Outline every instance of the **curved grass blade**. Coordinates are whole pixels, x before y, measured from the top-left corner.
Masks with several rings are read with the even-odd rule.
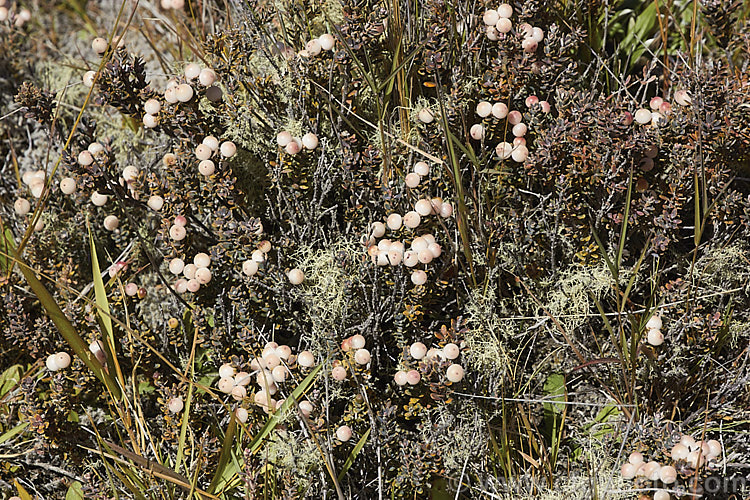
[[[285,400],[279,409],[271,415],[266,423],[246,448],[252,453],[258,452],[266,439],[281,420],[283,416],[312,384],[322,368],[323,364],[318,364]],[[212,494],[227,487],[237,474],[242,463],[238,464],[230,461],[234,435],[236,431],[236,421],[233,413],[232,418],[223,442],[217,469],[208,491]]]
[[[347,458],[343,465],[341,470],[338,475],[338,481],[342,481],[346,474],[346,473],[353,463],[359,453],[365,444],[368,438],[372,428],[368,428],[366,432],[362,436],[357,443]]]
[[[120,400],[122,396],[121,390],[114,379],[105,371],[88,348],[88,344],[82,339],[47,289],[36,276],[34,270],[19,257],[13,243],[13,236],[9,229],[3,233],[4,246],[7,252],[19,267],[27,282],[53,322],[75,353],[107,388],[115,400]]]

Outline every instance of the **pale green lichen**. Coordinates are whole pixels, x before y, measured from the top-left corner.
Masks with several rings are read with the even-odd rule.
[[[322,458],[318,449],[313,440],[300,435],[281,430],[273,433],[271,437],[263,444],[263,455],[268,462],[280,470],[292,471],[296,479],[295,486],[304,490],[309,483],[308,477],[320,467]]]
[[[302,290],[312,327],[311,331],[305,335],[312,345],[322,349],[333,337],[332,333],[338,331],[349,303],[351,286],[360,279],[357,273],[349,274],[339,263],[343,254],[348,259],[360,259],[362,254],[357,242],[352,238],[343,238],[322,249],[316,249],[306,246],[301,246],[292,259],[305,274],[305,280]]]
[[[509,359],[505,345],[505,340],[514,334],[516,326],[512,322],[504,321],[497,313],[497,302],[495,280],[487,279],[488,285],[484,292],[480,287],[472,290],[465,308],[467,318],[465,339],[468,349],[466,356],[467,364],[473,369],[485,373],[504,374],[509,366]]]
[[[575,266],[565,272],[552,283],[549,283],[551,289],[547,297],[544,309],[539,308],[535,311],[538,316],[546,315],[545,309],[550,314],[558,321],[567,332],[572,332],[588,321],[590,317],[599,315],[595,305],[591,299],[590,294],[600,300],[606,292],[612,288],[614,281],[609,269],[602,265],[598,267],[582,266]]]
[[[451,406],[441,405],[431,412],[430,420],[437,429],[436,446],[446,468],[454,474],[459,474],[465,463],[481,455],[489,442],[489,435],[487,423],[487,417],[480,412],[473,403],[466,401],[458,412]],[[472,439],[465,439],[470,435]]]

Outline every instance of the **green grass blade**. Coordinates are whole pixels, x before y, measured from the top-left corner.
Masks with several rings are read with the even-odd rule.
[[[20,424],[6,432],[0,435],[0,444],[4,443],[20,433],[29,425],[28,421]]]
[[[92,265],[92,271],[95,295],[95,300],[99,322],[104,332],[106,341],[103,342],[107,356],[115,370],[122,386],[126,385],[125,384],[116,355],[116,342],[106,290],[99,265],[98,258],[92,232],[87,222]]]
[[[632,276],[630,278],[626,288],[623,295],[620,307],[620,312],[623,311],[629,297],[631,291],[636,279],[641,266],[646,256],[648,249],[650,245],[651,238],[650,235],[646,242],[639,258],[633,270]]]
[[[323,365],[319,363],[294,390],[277,411],[272,414],[268,421],[251,442],[249,446],[252,453],[256,452],[261,446],[266,438],[275,427],[288,409],[294,405],[294,402],[299,400],[302,395],[312,384],[315,380]]]
[[[618,282],[619,276],[618,269],[609,257],[604,246],[601,241],[598,235],[594,229],[593,225],[590,225],[591,234],[594,238],[599,248],[600,252],[616,283]]]
[[[338,476],[338,481],[342,481],[351,466],[359,453],[364,446],[371,432],[371,428],[368,428],[366,432],[362,436],[357,443],[347,458]]]
[[[237,422],[235,414],[233,412],[227,429],[225,433],[219,457],[219,460],[215,474],[207,491],[211,494],[215,493],[220,487],[223,487],[230,482],[239,469],[234,463],[230,462],[234,445],[234,438],[237,428]]]
[[[186,397],[184,408],[182,415],[181,429],[179,439],[175,469],[178,473],[179,471],[181,463],[184,457],[184,453],[187,431],[189,424],[189,416],[191,405],[193,389],[194,386],[191,383],[188,387],[188,393]],[[191,378],[193,375],[193,369],[191,365]]]
[[[99,319],[110,342],[111,347],[115,345],[114,333],[110,316],[110,310],[106,291],[98,261],[98,257],[92,233],[89,226],[89,240],[91,255],[91,259],[93,279],[95,294],[95,299],[97,306]]]
[[[266,439],[280,421],[282,417],[312,384],[322,368],[323,364],[318,364],[285,400],[279,409],[271,415],[266,423],[246,448],[253,454],[260,449]],[[218,467],[208,491],[212,493],[219,491],[227,485],[239,471],[239,466],[230,462],[234,434],[236,430],[236,421],[233,415],[223,443]]]
[[[628,188],[626,198],[626,202],[623,219],[621,227],[619,244],[616,261],[616,269],[620,269],[622,261],[622,256],[626,240],[628,221],[632,197],[633,179],[633,168],[631,165],[628,182]]]

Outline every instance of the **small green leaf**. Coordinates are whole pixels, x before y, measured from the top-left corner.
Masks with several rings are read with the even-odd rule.
[[[74,481],[70,486],[66,494],[65,500],[82,500],[85,498],[83,492],[82,485],[79,481]]]
[[[11,390],[17,385],[21,378],[23,373],[22,365],[13,365],[4,371],[0,377],[0,397],[1,397]]]
[[[565,377],[561,374],[550,374],[545,383],[543,389],[544,393],[549,397],[547,399],[559,401],[565,401]],[[564,409],[564,405],[553,403],[544,403],[544,407],[557,413],[561,413]]]

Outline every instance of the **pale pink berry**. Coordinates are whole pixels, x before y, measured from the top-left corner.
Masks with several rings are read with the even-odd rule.
[[[288,154],[293,155],[294,155],[300,152],[302,148],[302,145],[300,140],[296,138],[293,138],[291,142],[290,142],[286,145],[285,150]]]
[[[211,159],[207,159],[200,162],[198,166],[199,173],[205,177],[209,177],[215,173],[215,164]]]
[[[498,21],[500,17],[497,11],[492,9],[489,9],[484,12],[483,17],[483,21],[485,25],[490,26],[494,26]]]
[[[456,359],[460,353],[460,349],[456,344],[452,343],[447,343],[443,348],[443,352],[446,358],[450,360]]]
[[[517,162],[522,163],[527,160],[528,154],[528,148],[524,145],[515,146],[511,155],[512,159]]]
[[[315,149],[319,143],[318,137],[313,133],[307,133],[301,139],[303,147],[306,149],[311,150]]]
[[[247,390],[245,386],[234,386],[231,391],[231,395],[235,400],[240,401],[247,397]]]
[[[510,158],[514,149],[512,144],[505,141],[498,144],[495,149],[496,154],[500,159],[504,160]]]
[[[635,112],[634,118],[636,122],[643,125],[647,124],[651,121],[652,115],[651,111],[645,108],[641,108]]]
[[[152,210],[156,211],[160,211],[164,204],[164,202],[163,198],[157,195],[154,195],[149,197],[147,204]]]
[[[311,56],[315,56],[319,55],[322,49],[321,45],[318,39],[314,39],[307,42],[305,49]]]
[[[430,171],[430,166],[425,162],[421,161],[414,163],[413,171],[419,175],[424,177],[425,176],[429,175]]]
[[[185,66],[184,71],[185,78],[188,80],[193,80],[199,76],[201,69],[199,65],[194,63],[190,63]]]
[[[405,176],[405,185],[410,188],[416,188],[420,184],[421,178],[418,173],[412,172]]]
[[[689,94],[686,90],[679,90],[675,93],[674,98],[675,102],[682,106],[688,106],[693,102]]]
[[[185,83],[186,84],[180,84],[175,87],[175,96],[179,102],[187,102],[191,100],[194,94],[194,90],[190,85]]]
[[[236,153],[237,149],[234,143],[230,141],[224,141],[220,146],[220,152],[223,157],[228,158],[233,157]]]
[[[109,215],[104,219],[103,224],[104,228],[109,231],[114,231],[118,228],[119,224],[119,220],[117,216],[113,215]]]
[[[20,198],[15,201],[14,205],[14,209],[17,215],[23,216],[29,213],[31,209],[31,205],[29,201],[23,198]]]
[[[183,226],[175,225],[177,224],[171,226],[169,232],[170,238],[176,241],[182,241],[186,236],[186,230]]]
[[[60,189],[64,194],[69,195],[75,192],[76,188],[76,180],[70,177],[65,177],[60,182]]]
[[[92,88],[94,84],[96,76],[96,72],[94,71],[87,71],[84,75],[82,79],[84,86],[88,88]]]
[[[299,409],[302,415],[306,416],[304,417],[309,417],[312,412],[314,408],[312,404],[308,401],[301,401],[299,404]]]
[[[403,257],[403,262],[405,266],[410,267],[414,267],[418,262],[418,252],[410,250],[404,252]]]
[[[348,426],[345,425],[340,427],[336,431],[336,438],[342,442],[346,442],[350,440],[352,436],[352,429]]]
[[[406,373],[407,381],[408,385],[415,385],[419,383],[421,379],[421,374],[416,370],[411,370]]]
[[[477,115],[483,118],[488,117],[492,112],[493,107],[492,104],[486,101],[480,101],[476,107],[476,111]]]
[[[144,111],[148,114],[152,115],[156,115],[160,110],[161,106],[160,102],[156,99],[151,98],[147,100],[144,104]]]
[[[108,196],[106,195],[101,194],[95,191],[94,191],[91,196],[91,202],[96,206],[102,206],[106,204],[108,200]]]
[[[199,291],[201,283],[196,279],[189,279],[187,283],[187,290],[192,293],[195,293]]]
[[[199,73],[198,79],[200,84],[205,87],[209,87],[215,83],[217,79],[217,76],[213,69],[205,68]]]
[[[403,220],[400,214],[394,213],[389,215],[386,221],[388,228],[395,231],[401,228]]]
[[[513,25],[511,20],[507,18],[501,17],[498,21],[495,26],[495,30],[499,33],[505,34],[511,32]]]
[[[246,260],[243,264],[242,269],[243,273],[248,276],[252,276],[256,274],[259,268],[258,263],[253,260]]]
[[[108,45],[107,40],[103,38],[97,36],[92,42],[92,49],[98,54],[102,54],[107,51]]]
[[[184,406],[183,400],[179,397],[176,397],[169,400],[168,404],[168,408],[171,413],[178,413],[183,410]]]
[[[315,363],[315,359],[313,354],[309,351],[301,351],[297,358],[297,362],[300,366],[307,367],[312,367]]]
[[[657,329],[650,329],[647,333],[647,340],[649,344],[655,346],[661,346],[664,342],[664,336],[662,332]]]
[[[502,119],[509,115],[509,110],[506,104],[501,102],[498,102],[492,105],[492,116],[498,119]]]
[[[423,108],[419,111],[418,116],[419,120],[423,123],[427,124],[431,123],[434,119],[433,113],[428,109],[427,108]]]
[[[195,156],[200,160],[206,160],[210,158],[213,152],[209,146],[201,144],[196,147],[195,152]]]
[[[541,28],[537,27],[533,27],[532,30],[531,37],[535,42],[540,43],[541,43],[544,38],[544,32]]]
[[[424,343],[420,342],[415,342],[410,346],[409,351],[410,355],[415,359],[420,360],[426,355],[427,349]]]
[[[448,367],[446,373],[446,377],[450,382],[454,383],[458,383],[463,379],[464,375],[464,370],[462,366],[458,364],[453,364]]]
[[[327,51],[331,50],[335,44],[335,38],[330,34],[322,34],[318,39],[321,46],[322,50]]]
[[[334,379],[338,381],[342,381],[346,379],[346,369],[342,366],[337,366],[332,369],[332,370],[331,374]]]
[[[633,479],[636,475],[636,471],[637,467],[627,462],[621,466],[621,474],[624,479]]]
[[[177,280],[176,281],[173,286],[174,290],[179,294],[184,294],[187,290],[187,280],[181,278]]]
[[[470,136],[475,140],[481,140],[484,138],[485,130],[483,125],[481,124],[474,124],[470,129]]]
[[[244,408],[240,407],[238,407],[235,411],[235,415],[238,421],[244,424],[245,423],[247,422],[249,415],[248,410]]]
[[[371,359],[371,355],[367,349],[362,348],[355,351],[355,362],[362,365],[365,365],[369,363]]]
[[[78,161],[79,165],[84,166],[88,166],[92,164],[94,160],[93,156],[92,155],[89,151],[85,150],[79,153],[78,157]]]
[[[403,220],[403,225],[408,228],[413,229],[419,226],[421,219],[420,215],[415,211],[409,211],[404,215]]]
[[[528,129],[526,124],[522,123],[517,123],[519,124],[514,125],[512,129],[512,134],[517,137],[522,137],[526,135]]]
[[[196,270],[195,278],[201,285],[209,283],[212,277],[211,271],[208,268],[202,267]]]
[[[278,146],[282,147],[286,147],[293,139],[292,135],[288,132],[286,131],[282,131],[277,134],[277,142]]]
[[[291,284],[296,285],[301,284],[304,280],[304,275],[303,271],[297,268],[293,268],[288,272],[287,276]]]
[[[360,334],[356,334],[350,338],[350,344],[353,349],[361,349],[365,347],[366,342],[364,337]]]
[[[415,204],[415,211],[421,216],[425,216],[430,215],[433,211],[432,203],[430,199],[419,199]]]
[[[448,202],[444,202],[441,207],[440,213],[441,217],[446,218],[451,217],[453,214],[453,208],[452,204]]]

